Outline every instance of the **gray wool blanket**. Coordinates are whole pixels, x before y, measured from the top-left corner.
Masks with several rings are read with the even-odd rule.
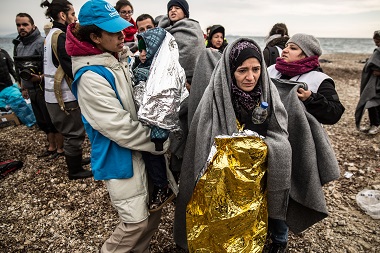
[[[372,107],[376,107],[380,105],[380,77],[372,75],[372,70],[375,69],[380,70],[380,47],[377,47],[374,52],[368,60],[365,65],[362,72],[360,91],[360,98],[357,105],[355,112],[355,120],[356,126],[359,130],[361,120],[365,110]]]
[[[171,34],[175,39],[178,45],[179,51],[179,61],[182,67],[184,68],[188,82],[191,83],[192,81],[194,69],[198,57],[205,48],[203,32],[197,20],[185,18],[176,22],[172,25],[167,15],[164,15],[156,18],[159,19],[158,26],[163,28]]]
[[[177,43],[179,51],[179,62],[185,71],[187,81],[191,84],[195,65],[199,56],[205,48],[203,32],[197,20],[186,18],[179,20],[172,25],[167,15],[162,15],[155,18],[158,23],[158,26],[163,28],[173,36]],[[186,141],[188,128],[188,98],[181,103],[179,115],[181,128],[183,132],[181,136],[179,136],[172,134],[169,137],[171,141],[170,150],[174,156],[171,160],[171,168],[176,171],[180,170],[180,164],[182,159]]]
[[[174,239],[177,245],[187,250],[186,222],[186,208],[188,203],[192,196],[198,174],[205,164],[215,137],[221,134],[226,134],[230,135],[237,132],[236,116],[234,110],[231,99],[230,86],[232,83],[229,61],[229,56],[231,49],[238,41],[247,40],[255,44],[260,49],[256,42],[250,39],[238,39],[227,46],[221,58],[218,62],[213,72],[209,83],[196,110],[192,121],[190,127],[185,150],[179,185],[180,189],[176,202],[174,226]],[[265,62],[262,65],[262,96],[261,100],[269,102],[269,108],[267,136],[264,140],[268,147],[268,208],[269,216],[273,218],[285,220],[286,216],[290,185],[291,157],[291,148],[288,140],[287,125],[287,113],[281,101],[276,88],[268,76],[266,69]]]
[[[190,125],[194,114],[197,107],[210,80],[213,71],[217,63],[222,55],[219,51],[211,48],[206,48],[199,57],[197,62],[195,66],[193,80],[192,79],[191,89],[189,97],[188,110],[188,124]]]
[[[299,233],[326,217],[328,214],[322,185],[340,177],[340,171],[336,157],[327,135],[321,124],[310,114],[306,110],[303,104],[299,99],[296,90],[304,84],[286,80],[272,79],[277,88],[283,103],[288,113],[288,124],[289,140],[293,151],[291,181],[290,196],[286,220],[290,230],[295,233]]]

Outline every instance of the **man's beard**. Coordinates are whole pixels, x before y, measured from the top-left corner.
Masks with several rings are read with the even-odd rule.
[[[32,34],[35,30],[36,29],[32,29],[31,31],[26,33],[26,35],[21,35],[21,33],[25,33],[27,31],[23,31],[19,33],[19,36],[22,37],[27,37]]]

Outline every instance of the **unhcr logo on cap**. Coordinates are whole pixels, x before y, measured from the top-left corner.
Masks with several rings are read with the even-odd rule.
[[[105,9],[110,12],[109,15],[110,17],[114,17],[119,15],[116,9],[109,3],[108,2],[106,6],[105,4]]]

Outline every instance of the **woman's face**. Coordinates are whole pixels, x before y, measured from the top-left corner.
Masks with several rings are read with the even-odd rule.
[[[126,5],[122,7],[121,6],[120,13],[119,11],[120,16],[129,22],[131,19],[133,14],[133,10],[131,6],[127,5]]]
[[[123,50],[124,42],[124,36],[122,32],[121,31],[116,33],[111,33],[104,31],[102,31],[102,35],[103,36],[99,37],[94,34],[91,34],[91,39],[96,43],[97,47],[98,48],[104,52],[108,52],[113,53],[121,52]]]
[[[178,6],[173,6],[171,7],[170,8],[168,14],[170,21],[175,22],[185,18],[185,15],[182,9]]]
[[[261,65],[258,59],[252,57],[246,60],[238,67],[234,73],[234,76],[236,81],[236,85],[242,90],[246,92],[249,92],[253,90],[257,83],[260,77],[261,73]]]
[[[224,40],[223,35],[223,34],[224,33],[218,32],[214,34],[213,35],[211,39],[211,43],[214,48],[219,49],[222,45]]]
[[[295,44],[291,42],[289,44],[288,42],[286,46],[283,50],[281,56],[282,59],[289,63],[292,62],[293,62],[306,58],[306,56],[303,52],[302,49]]]

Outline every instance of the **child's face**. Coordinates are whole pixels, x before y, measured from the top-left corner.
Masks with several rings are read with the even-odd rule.
[[[142,49],[140,53],[139,58],[142,64],[143,63],[146,61],[146,55],[147,53],[145,49]]]
[[[185,18],[185,15],[182,9],[178,6],[173,5],[169,10],[168,15],[170,21],[175,22]]]

